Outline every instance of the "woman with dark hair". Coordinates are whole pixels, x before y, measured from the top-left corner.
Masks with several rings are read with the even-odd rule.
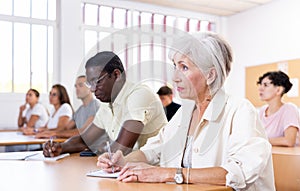
[[[18,122],[18,126],[23,133],[28,135],[30,134],[34,134],[34,131],[44,127],[47,124],[49,117],[47,110],[40,102],[39,104],[39,99],[40,93],[35,89],[29,89],[26,94],[25,102],[24,104],[20,106],[19,111]],[[40,145],[31,145],[27,146],[23,145],[15,145],[11,146],[6,146],[5,148],[5,152],[23,151],[41,149]]]
[[[292,85],[288,77],[284,72],[280,71],[275,71],[271,72],[268,72],[262,75],[259,79],[257,83],[259,86],[258,90],[260,99],[268,103],[260,109],[259,116],[264,126],[266,131],[269,138],[270,143],[274,146],[284,146],[291,147],[295,146],[296,142],[297,133],[299,129],[300,125],[299,118],[299,113],[297,108],[294,104],[290,103],[284,103],[282,100],[283,95],[291,89]]]
[[[27,93],[26,94],[25,104],[21,105],[19,111],[18,124],[19,128],[39,128],[45,126],[47,122],[49,117],[46,108],[40,103],[39,102],[39,95],[40,95],[38,91],[34,89],[29,89]]]
[[[32,134],[37,133],[43,131],[47,129],[52,130],[50,129],[64,130],[66,127],[69,121],[72,119],[73,111],[68,94],[64,86],[63,86],[59,84],[55,84],[57,85],[53,85],[49,95],[49,102],[54,106],[53,110],[50,111],[50,115],[49,120],[46,125],[42,128],[30,130],[25,131],[24,134]]]
[[[73,111],[68,94],[64,86],[60,85],[61,84],[57,84],[52,86],[52,89],[49,94],[49,99],[50,103],[54,106],[54,111],[53,109],[50,113],[50,118],[47,124],[47,128],[50,129],[55,129],[55,128],[63,130],[71,119],[73,114]]]

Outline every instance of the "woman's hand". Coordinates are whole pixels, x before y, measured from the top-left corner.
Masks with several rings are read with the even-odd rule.
[[[19,107],[20,113],[22,113],[26,108],[26,104],[28,103],[26,103],[24,104]]]
[[[21,130],[22,131],[24,135],[35,135],[35,129],[32,127],[25,127],[21,128]]]
[[[112,154],[112,156],[110,156],[110,154],[108,152],[104,153],[98,157],[97,166],[98,166],[103,170],[110,173],[113,172],[120,171],[126,163],[125,159],[121,151],[119,149],[117,152]]]
[[[117,179],[123,182],[162,182],[164,173],[159,172],[164,169],[162,169],[158,167],[152,166],[148,164],[141,162],[138,162],[134,163],[127,163],[125,167],[121,170],[120,175]]]
[[[58,134],[54,131],[48,130],[44,130],[46,131],[40,131],[34,136],[37,138],[47,138],[56,137],[56,134]]]

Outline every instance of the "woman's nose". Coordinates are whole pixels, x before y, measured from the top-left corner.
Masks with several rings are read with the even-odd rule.
[[[180,71],[179,71],[175,69],[173,73],[173,75],[172,79],[174,82],[178,82],[180,79]]]
[[[258,88],[259,91],[262,91],[263,90],[263,86],[261,85],[259,85]]]

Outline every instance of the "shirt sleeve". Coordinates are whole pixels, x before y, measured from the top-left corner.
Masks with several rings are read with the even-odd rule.
[[[159,113],[159,109],[161,107],[161,103],[157,96],[152,94],[155,94],[150,90],[146,88],[140,87],[134,91],[127,97],[128,112],[125,114],[124,121],[129,120],[135,120],[140,121],[145,125],[153,118]]]
[[[32,111],[31,114],[32,115],[34,115],[41,116],[43,111],[42,110],[44,109],[42,105],[38,103],[38,104],[35,105],[37,106],[34,106]]]
[[[172,138],[175,137],[181,136],[177,134],[178,130],[177,128],[180,128],[179,124],[181,120],[182,112],[182,108],[179,108],[178,112],[176,113],[175,114],[172,118],[164,127],[160,129],[159,133],[155,136],[148,139],[146,144],[140,149],[145,155],[147,160],[150,164],[155,165],[159,164],[161,161],[161,154],[162,150],[166,143],[167,142],[171,140],[175,140]]]
[[[155,165],[159,164],[160,160],[161,152],[161,145],[163,142],[163,128],[162,128],[159,133],[155,136],[150,138],[148,138],[147,143],[140,149],[144,154],[147,160],[150,164]]]
[[[64,116],[69,116],[67,117],[72,118],[73,114],[73,111],[70,105],[66,103],[65,103],[60,107],[59,112],[59,117]]]
[[[288,127],[292,126],[297,127],[299,132],[300,121],[299,123],[299,114],[298,110],[296,106],[290,103],[287,103],[286,108],[285,110],[282,118],[284,126],[283,125],[284,132]]]
[[[254,107],[247,102],[245,102],[249,104],[242,104],[237,110],[232,120],[232,125],[231,134],[229,138],[228,145],[227,154],[226,158],[221,166],[228,171],[226,178],[226,185],[231,187],[237,190],[241,190],[246,189],[249,185],[253,183],[261,176],[264,171],[265,167],[270,164],[272,154],[271,151],[271,146],[267,139],[263,128],[261,125]]]

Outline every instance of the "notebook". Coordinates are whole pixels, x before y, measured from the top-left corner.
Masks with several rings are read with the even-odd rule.
[[[106,172],[102,170],[97,170],[89,172],[85,175],[94,177],[109,178],[115,178],[119,177],[120,172],[110,173]]]
[[[28,158],[38,154],[40,152],[36,151],[28,151],[26,152],[10,152],[0,153],[0,160],[26,160]]]
[[[58,156],[54,157],[44,157],[43,152],[44,151],[26,151],[24,152],[12,152],[0,153],[0,160],[32,160],[49,161],[56,161],[60,159],[64,158],[70,155],[69,153],[62,154]]]
[[[56,161],[60,159],[64,158],[68,156],[70,156],[70,154],[69,153],[65,153],[57,156],[55,157],[45,157],[42,152],[41,150],[41,152],[35,155],[29,157],[24,160],[30,160],[45,161]]]

